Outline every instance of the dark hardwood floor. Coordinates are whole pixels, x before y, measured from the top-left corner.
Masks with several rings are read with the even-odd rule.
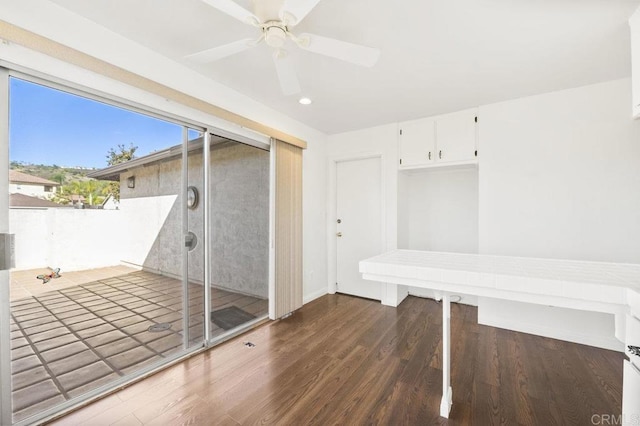
[[[168,369],[58,420],[57,424],[190,424],[197,425],[276,424],[280,425],[335,424],[431,425],[436,424],[465,425],[590,425],[593,414],[621,414],[622,358],[621,353],[478,325],[476,307],[452,304],[452,371],[453,405],[450,420],[438,417],[441,389],[441,306],[435,301],[410,297],[397,308],[386,307],[377,302],[341,295],[327,295],[307,305],[286,320],[270,323]],[[250,348],[243,344],[249,341],[256,345]]]

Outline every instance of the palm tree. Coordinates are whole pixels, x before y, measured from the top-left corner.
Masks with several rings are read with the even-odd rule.
[[[93,205],[94,197],[94,195],[98,196],[98,183],[97,181],[92,179],[92,180],[83,181],[85,194],[85,198],[87,198],[88,196],[89,201],[89,205]]]
[[[59,172],[53,175],[51,179],[61,184],[62,186],[64,183],[65,177],[65,173]]]

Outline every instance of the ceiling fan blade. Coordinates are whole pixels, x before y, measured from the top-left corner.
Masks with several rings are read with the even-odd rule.
[[[247,38],[223,45],[185,56],[184,58],[194,62],[205,63],[209,63],[243,51],[254,47],[258,44],[255,39]]]
[[[287,23],[288,26],[294,26],[300,23],[314,7],[318,4],[320,0],[285,0],[280,13],[280,18]]]
[[[256,16],[233,1],[231,0],[202,0],[202,1],[215,8],[242,22],[252,25],[256,25],[259,24],[259,20]]]
[[[284,51],[280,50],[275,52],[273,56],[274,61],[278,77],[283,94],[286,96],[295,94],[301,91],[298,79],[290,56]]]
[[[298,45],[303,49],[316,53],[332,57],[361,66],[368,67],[372,67],[378,61],[380,54],[380,49],[368,47],[326,37],[306,33],[300,35],[298,40]]]

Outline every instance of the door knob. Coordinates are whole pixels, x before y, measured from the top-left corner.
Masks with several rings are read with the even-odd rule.
[[[338,237],[342,237],[342,233],[340,232],[339,232],[335,235]]]

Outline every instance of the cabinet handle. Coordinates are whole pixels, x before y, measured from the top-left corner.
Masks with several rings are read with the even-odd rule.
[[[640,356],[640,347],[636,346],[628,345],[628,348],[632,355]]]
[[[440,149],[439,154],[439,159],[442,159],[442,152]]]
[[[431,153],[429,150],[428,155],[428,159],[431,160]]]

